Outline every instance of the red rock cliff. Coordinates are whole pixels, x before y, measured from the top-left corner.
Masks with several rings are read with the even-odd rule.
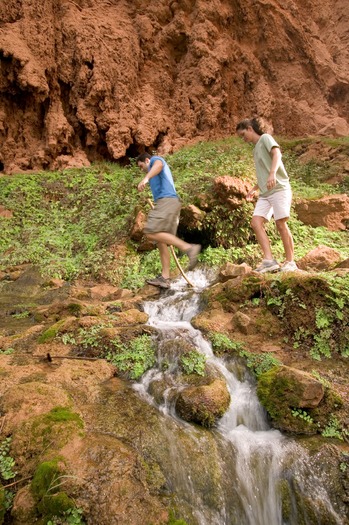
[[[321,0],[226,0],[0,0],[0,170],[5,172],[86,164],[97,159],[123,159],[151,147],[166,152],[194,140],[215,138],[233,134],[238,120],[254,114],[264,117],[278,134],[292,135],[323,134],[349,135],[349,13],[347,0]]]

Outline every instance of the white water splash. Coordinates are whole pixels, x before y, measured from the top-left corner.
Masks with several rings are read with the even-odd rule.
[[[195,286],[194,290],[189,290],[186,282],[182,277],[173,284],[170,291],[166,291],[159,300],[145,303],[144,310],[149,316],[148,324],[158,329],[162,334],[163,340],[180,338],[190,342],[197,350],[206,356],[206,362],[217,370],[225,379],[231,398],[229,409],[221,419],[213,432],[230,447],[234,455],[236,492],[240,501],[238,515],[232,519],[225,510],[224,501],[219,512],[203,508],[203,504],[197,494],[184,465],[178,477],[186,492],[190,493],[195,516],[200,525],[286,525],[282,519],[281,496],[278,486],[282,474],[284,460],[290,455],[295,455],[296,444],[282,436],[279,431],[270,429],[265,412],[258,400],[254,384],[249,378],[241,381],[227,367],[224,361],[214,355],[210,344],[199,331],[193,328],[189,321],[199,312],[200,293],[210,282],[204,271],[196,270],[190,273],[190,279]],[[164,394],[164,402],[159,406],[148,392],[151,383],[162,378],[165,373],[170,377],[171,368],[164,373],[161,369],[161,355],[158,367],[148,371],[134,387],[142,397],[155,406],[166,416],[174,419],[190,433],[191,439],[197,439],[190,424],[184,422],[177,417],[173,406],[168,402],[172,389],[178,391],[178,385],[171,382]],[[170,435],[169,437],[174,462],[179,452]],[[341,524],[340,518],[333,513],[334,519],[333,523]],[[298,525],[297,518],[286,522],[290,525]],[[325,491],[321,491],[322,497],[325,498]]]

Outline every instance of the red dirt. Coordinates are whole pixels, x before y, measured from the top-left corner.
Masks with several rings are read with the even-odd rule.
[[[6,173],[36,169],[51,169],[85,165],[100,159],[124,161],[147,148],[166,153],[194,141],[212,139],[233,134],[237,121],[254,114],[262,115],[275,133],[289,136],[349,134],[349,13],[346,0],[316,2],[312,0],[213,0],[209,1],[121,0],[8,0],[0,5],[0,170]]]

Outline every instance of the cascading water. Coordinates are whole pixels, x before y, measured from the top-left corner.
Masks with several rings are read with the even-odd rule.
[[[296,499],[289,495],[290,506],[286,518],[282,506],[282,488],[290,485],[288,477],[298,469],[297,487],[302,486],[304,455],[303,450],[295,441],[285,438],[279,431],[270,429],[265,412],[258,400],[252,378],[246,373],[242,381],[234,371],[234,366],[215,356],[210,345],[189,322],[199,311],[200,293],[209,283],[209,278],[200,269],[190,273],[197,290],[188,290],[183,279],[177,281],[170,292],[163,294],[159,300],[145,303],[144,309],[149,316],[148,324],[156,328],[161,335],[163,341],[159,345],[158,366],[147,372],[140,383],[133,385],[139,394],[163,413],[165,418],[163,432],[166,437],[171,468],[168,472],[172,491],[177,494],[179,503],[191,508],[192,523],[200,525],[289,525],[342,524],[341,519],[333,510],[319,479],[313,479],[314,497],[326,505],[331,521],[322,521],[321,516],[307,517],[307,512],[303,512],[300,520],[299,505],[291,502]],[[180,420],[175,412],[172,391],[178,392],[178,385],[170,378],[174,368],[162,369],[161,345],[179,338],[187,340],[206,356],[206,362],[224,376],[231,398],[231,405],[214,430],[206,430]],[[188,440],[194,441],[194,447],[199,451],[204,449],[209,439],[214,439],[214,454],[220,467],[216,471],[217,494],[210,496],[201,482],[195,482],[192,475],[193,461],[181,449],[172,432],[166,425],[166,418],[170,418],[185,434]],[[151,385],[166,377],[166,386],[161,401],[156,401],[151,393]]]

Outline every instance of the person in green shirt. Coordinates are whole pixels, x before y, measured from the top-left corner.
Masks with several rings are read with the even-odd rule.
[[[255,194],[259,190],[258,200],[255,207],[251,224],[263,254],[263,262],[254,270],[260,273],[279,270],[284,271],[294,271],[298,269],[294,259],[294,247],[293,238],[287,223],[290,214],[292,195],[289,178],[284,166],[279,145],[271,135],[263,132],[257,119],[246,119],[238,123],[236,130],[238,135],[246,142],[254,144],[253,153],[257,179],[257,183],[246,196],[246,201],[252,201]],[[270,242],[265,230],[265,224],[270,220],[273,215],[275,223],[283,243],[285,254],[285,261],[282,266],[275,260],[272,254]]]

